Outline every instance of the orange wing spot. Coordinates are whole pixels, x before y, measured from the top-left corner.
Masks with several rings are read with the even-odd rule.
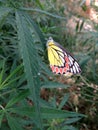
[[[51,65],[50,68],[51,66],[52,72],[55,72],[55,67]]]
[[[65,59],[66,63],[69,63],[69,60],[67,56],[65,56]]]
[[[55,67],[55,71],[57,75],[59,72],[59,68],[57,67]]]
[[[61,74],[63,74],[63,68],[59,68],[60,75]]]
[[[66,68],[69,69],[69,65],[70,64],[66,63]]]
[[[63,72],[66,73],[67,71],[68,69],[69,71],[69,60],[67,56],[65,56],[65,67],[63,68]]]
[[[67,68],[65,66],[63,69],[63,73],[66,73],[67,72]]]

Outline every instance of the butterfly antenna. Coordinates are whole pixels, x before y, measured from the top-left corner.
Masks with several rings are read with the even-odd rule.
[[[49,37],[50,42],[52,40],[54,39],[51,37]]]

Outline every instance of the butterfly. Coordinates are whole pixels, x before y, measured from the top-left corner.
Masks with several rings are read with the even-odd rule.
[[[50,63],[50,67],[53,73],[58,74],[64,75],[69,74],[77,74],[81,72],[80,66],[79,65],[75,58],[72,57],[70,53],[65,50],[61,45],[54,41],[52,37],[49,37],[48,41],[47,42],[48,58]]]

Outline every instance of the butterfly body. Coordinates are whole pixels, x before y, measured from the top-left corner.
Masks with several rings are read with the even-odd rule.
[[[66,73],[75,74],[80,73],[81,71],[80,67],[77,61],[64,49],[61,45],[57,43],[50,37],[48,41],[47,41],[48,57],[50,63],[50,67],[51,67],[53,73],[60,74],[68,74]]]

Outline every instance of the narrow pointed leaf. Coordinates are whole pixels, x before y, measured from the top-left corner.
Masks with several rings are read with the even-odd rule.
[[[0,28],[1,28],[3,24],[5,19],[11,10],[11,8],[6,8],[8,7],[4,8],[6,7],[0,7]]]
[[[47,108],[42,107],[41,110],[42,114],[42,118],[45,119],[58,119],[67,118],[71,118],[76,117],[74,118],[78,117],[76,118],[80,117],[79,118],[85,117],[85,115],[74,112],[67,111],[65,110],[61,110],[49,108],[45,107]],[[35,112],[34,107],[24,107],[20,108],[17,108],[12,110],[12,111],[17,113],[18,115],[18,113],[22,115],[26,115],[32,118],[34,118],[35,114]],[[21,110],[21,114],[20,112]]]
[[[22,11],[17,11],[16,14],[16,18],[18,30],[19,44],[20,53],[23,60],[24,70],[26,75],[28,86],[30,90],[32,98],[33,102],[34,100],[35,108],[35,120],[37,120],[36,123],[37,121],[37,126],[41,129],[43,130],[41,118],[40,108],[38,98],[39,100],[39,93],[40,83],[40,79],[38,75],[39,71],[39,67],[40,69],[38,62],[38,58],[37,60],[38,55],[36,51],[34,41],[32,35],[31,31],[30,33],[30,29],[29,27],[30,25],[25,14],[26,13],[20,12]]]
[[[49,82],[44,82],[44,84],[40,87],[45,88],[67,88],[71,86],[67,85],[64,84],[51,81],[50,82],[48,81]]]
[[[25,98],[29,95],[29,91],[25,90],[23,91],[16,96],[14,97],[7,103],[6,108],[12,107],[11,106]]]
[[[65,94],[65,95],[62,100],[58,108],[59,109],[61,109],[65,104],[68,100],[69,96],[69,94]]]
[[[23,130],[23,129],[20,124],[19,122],[20,121],[14,118],[16,117],[12,117],[10,114],[7,113],[6,117],[7,115],[8,124],[11,130]]]
[[[1,126],[4,114],[3,110],[1,114],[0,112],[0,128]]]

